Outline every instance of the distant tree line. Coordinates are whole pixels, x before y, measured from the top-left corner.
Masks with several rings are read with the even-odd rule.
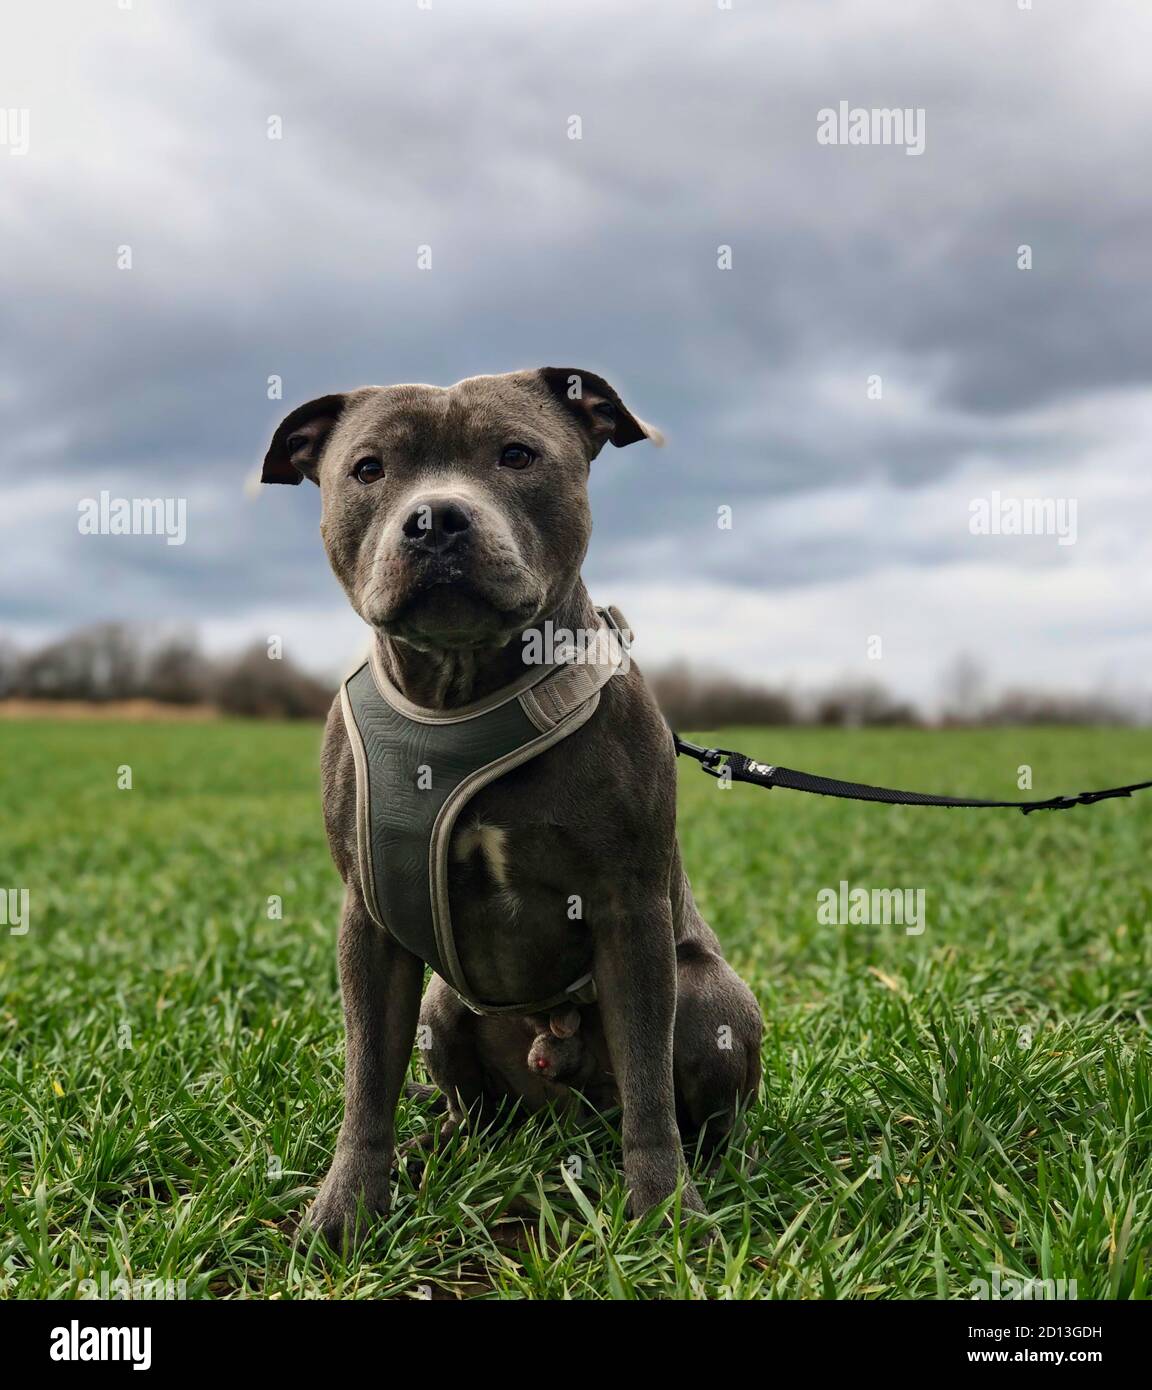
[[[893,698],[880,684],[872,682],[849,683],[806,698],[789,691],[739,681],[723,674],[701,671],[684,663],[648,673],[648,678],[663,713],[675,727],[702,729],[738,725],[786,725],[813,724],[829,726],[876,725],[910,725],[920,722],[915,707]]]
[[[983,675],[971,657],[961,656],[944,672],[940,716],[929,722],[912,703],[896,698],[880,682],[845,680],[814,692],[803,693],[740,682],[722,674],[700,671],[681,663],[647,675],[661,709],[674,728],[705,729],[737,725],[813,725],[829,727],[919,726],[930,722],[951,727],[1025,725],[1131,725],[1149,722],[1152,704],[1103,694],[1084,694],[1009,689],[994,697],[985,696]]]
[[[260,718],[323,718],[331,703],[337,683],[303,670],[285,654],[274,659],[265,643],[257,641],[236,655],[217,658],[204,653],[194,632],[159,633],[126,624],[110,623],[86,628],[25,653],[0,635],[0,699],[61,700],[100,703],[141,699],[182,706],[210,705],[228,714]],[[916,726],[927,721],[913,704],[893,697],[878,681],[846,681],[806,694],[738,680],[730,676],[680,664],[647,673],[660,707],[674,727],[700,730],[735,725],[812,725],[834,727]],[[1146,722],[1148,709],[1110,696],[1010,690],[995,697],[986,696],[984,676],[973,658],[960,656],[944,674],[940,722],[949,725],[1132,724]]]
[[[306,672],[285,655],[273,660],[265,643],[256,642],[235,656],[218,659],[205,654],[193,633],[155,634],[126,624],[110,623],[86,628],[25,654],[0,639],[0,699],[62,700],[98,703],[142,699],[183,706],[212,705],[227,713],[252,717],[321,718],[327,713],[336,684]]]

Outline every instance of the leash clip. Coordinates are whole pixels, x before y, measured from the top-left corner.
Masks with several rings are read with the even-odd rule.
[[[683,752],[697,760],[705,772],[714,777],[721,777],[725,761],[734,756],[734,751],[720,748],[708,748],[692,743],[673,732],[674,747],[677,757]]]
[[[732,756],[731,750],[716,748],[710,748],[705,750],[700,760],[703,771],[718,779],[723,774],[727,760]]]

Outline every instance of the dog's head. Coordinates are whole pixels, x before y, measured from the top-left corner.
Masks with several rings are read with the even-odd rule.
[[[365,387],[315,400],[292,411],[277,428],[263,465],[262,482],[295,484],[307,477],[321,487],[321,531],[330,563],[356,611],[374,628],[426,649],[498,646],[551,612],[577,579],[591,530],[586,484],[591,461],[607,441],[619,447],[647,438],[661,443],[659,433],[632,414],[604,378],[574,369],[545,368],[465,380],[450,388],[416,385]]]

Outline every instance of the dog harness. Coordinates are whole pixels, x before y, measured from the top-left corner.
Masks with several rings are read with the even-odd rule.
[[[588,1003],[597,997],[590,971],[543,999],[523,1003],[478,1000],[464,974],[454,940],[448,889],[448,852],[453,828],[468,802],[482,788],[560,742],[583,725],[597,709],[602,687],[621,665],[630,635],[618,609],[597,609],[603,629],[583,652],[572,645],[555,652],[556,661],[526,668],[525,675],[483,700],[454,710],[428,710],[412,703],[389,681],[374,645],[370,658],[343,683],[340,699],[356,768],[358,859],[365,903],[374,921],[442,978],[471,1010],[479,1014],[538,1013],[567,1002]]]

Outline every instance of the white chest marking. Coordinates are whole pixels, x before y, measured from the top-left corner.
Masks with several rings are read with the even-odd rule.
[[[507,835],[502,827],[477,824],[460,828],[454,837],[453,852],[456,859],[462,861],[479,851],[492,878],[503,891],[510,892],[507,855]]]

